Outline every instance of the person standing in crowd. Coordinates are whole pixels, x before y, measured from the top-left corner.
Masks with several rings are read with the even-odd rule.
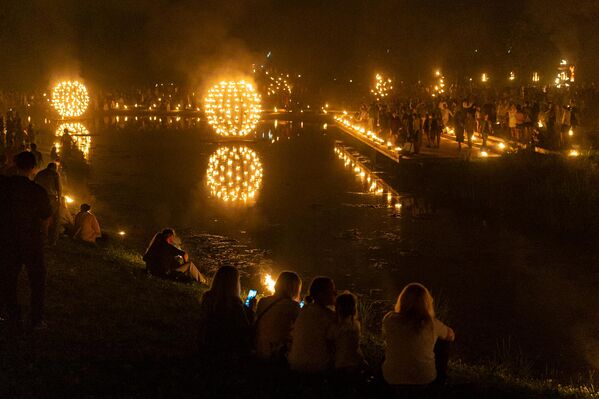
[[[465,123],[466,114],[465,110],[461,107],[459,107],[455,114],[455,132],[456,140],[458,148],[458,151],[461,151],[461,146],[464,141],[464,137]]]
[[[29,152],[21,152],[15,158],[15,163],[17,170],[17,175],[3,180],[0,187],[1,213],[0,229],[1,233],[0,248],[0,295],[7,310],[9,323],[15,333],[22,329],[22,315],[18,300],[18,278],[23,266],[26,266],[31,293],[31,329],[37,330],[46,328],[43,311],[44,305],[45,283],[46,273],[43,250],[43,240],[52,211],[47,194],[43,188],[32,181],[35,165],[35,156]]]
[[[187,253],[175,246],[175,230],[166,228],[155,235],[143,256],[148,272],[153,275],[162,278],[177,278],[182,275],[200,283],[206,283],[206,279],[194,263],[190,261]]]
[[[55,245],[60,235],[60,203],[62,195],[62,188],[60,176],[58,172],[56,163],[50,162],[44,170],[38,172],[35,178],[35,182],[44,188],[47,194],[51,206],[52,212],[48,233],[48,241],[50,245]]]
[[[440,148],[440,144],[443,127],[439,110],[433,112],[431,123],[431,132],[433,140],[433,148]]]
[[[519,139],[517,127],[517,119],[516,115],[517,113],[517,109],[515,104],[511,104],[508,110],[508,125],[510,132],[511,139],[515,141],[519,141]]]
[[[203,294],[200,305],[198,343],[199,351],[208,357],[225,361],[250,355],[251,350],[251,322],[252,317],[251,310],[247,311],[240,297],[240,283],[238,270],[232,266],[223,266],[218,269],[213,279],[210,290]]]
[[[36,159],[36,168],[40,168],[43,162],[43,156],[41,152],[37,149],[37,145],[35,143],[31,143],[30,145],[30,149],[31,153],[33,153]]]
[[[394,387],[402,397],[407,397],[425,394],[436,388],[434,382],[443,383],[446,376],[449,357],[447,345],[437,345],[438,341],[449,342],[454,341],[455,337],[453,330],[445,325],[435,317],[433,299],[427,288],[418,283],[410,283],[403,289],[398,298],[394,310],[386,314],[383,319],[383,337],[385,341],[385,359],[382,366],[383,376],[386,382]]]
[[[487,148],[487,141],[490,134],[491,136],[493,127],[492,125],[489,114],[485,112],[483,112],[481,122],[480,133],[482,137],[483,142],[482,144],[482,148],[485,149]]]
[[[90,212],[91,206],[85,203],[80,206],[80,212],[75,216],[74,227],[74,232],[73,239],[95,244],[96,243],[96,239],[101,238],[102,235],[100,227],[96,217]]]
[[[276,362],[285,362],[291,345],[291,333],[295,322],[300,312],[299,297],[301,289],[301,280],[295,272],[284,271],[277,278],[274,295],[262,298],[258,303],[254,325],[256,355],[259,359]]]
[[[59,152],[58,148],[56,144],[55,143],[51,149],[50,156],[50,157],[53,162],[57,161],[59,157]]]
[[[400,142],[400,138],[401,120],[396,110],[392,112],[390,126],[391,124],[391,136],[393,144],[397,146],[397,145],[401,145]]]
[[[292,370],[307,373],[323,373],[332,370],[334,358],[332,343],[330,337],[335,321],[335,313],[331,308],[335,305],[336,292],[333,280],[327,277],[315,277],[309,288],[310,297],[306,300],[311,302],[302,309],[296,321],[292,334],[292,341],[289,356],[289,365]]]
[[[36,138],[32,123],[30,122],[27,127],[26,132],[30,143],[35,143],[35,138]]]
[[[425,117],[423,121],[423,132],[427,139],[427,145],[426,143],[427,148],[430,148],[434,146],[433,141],[432,119],[432,115],[428,112],[426,112]]]

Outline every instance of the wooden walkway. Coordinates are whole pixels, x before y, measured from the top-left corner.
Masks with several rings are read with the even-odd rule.
[[[395,147],[391,142],[387,142],[382,138],[373,133],[368,131],[360,126],[353,125],[349,119],[338,115],[335,119],[337,123],[336,126],[343,132],[380,153],[393,161],[398,163],[404,160],[448,159],[481,159],[499,156],[506,147],[506,144],[500,139],[491,137],[488,141],[488,147],[487,151],[482,151],[482,139],[475,137],[472,148],[468,148],[467,143],[463,143],[461,151],[458,151],[457,144],[454,137],[446,134],[442,136],[439,148],[431,148],[426,146],[426,139],[424,139],[419,154],[414,154],[410,144],[406,144],[406,148]]]

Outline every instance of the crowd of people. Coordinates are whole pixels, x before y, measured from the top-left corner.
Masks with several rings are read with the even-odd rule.
[[[300,297],[302,282],[297,273],[286,271],[281,273],[276,281],[274,294],[263,297],[258,303],[253,299],[243,302],[241,298],[239,272],[234,266],[221,266],[216,273],[210,288],[203,296],[200,304],[198,348],[205,358],[230,364],[253,355],[262,363],[279,368],[287,368],[293,373],[349,382],[354,386],[376,372],[367,363],[361,350],[361,328],[357,296],[348,292],[337,294],[333,280],[327,277],[316,277],[311,282],[308,295],[302,301]],[[449,343],[455,339],[454,331],[435,317],[433,299],[428,289],[418,283],[410,283],[402,290],[393,309],[384,316],[382,326],[385,343],[385,360],[382,365],[382,374],[384,381],[404,397],[415,397],[440,389],[447,375]]]
[[[64,233],[81,242],[92,244],[103,237],[98,220],[92,212],[90,204],[83,204],[74,219],[67,208],[62,190],[61,178],[56,163],[50,162],[45,169],[39,170],[40,155],[32,142],[30,149],[19,153],[12,158],[10,169],[2,169],[6,173],[0,174],[0,271],[1,279],[0,312],[6,311],[9,324],[16,330],[21,330],[23,325],[20,307],[18,302],[17,287],[18,278],[23,267],[26,268],[31,291],[31,314],[30,326],[33,330],[46,328],[43,316],[43,309],[46,272],[44,258],[44,245],[55,246],[60,235]]]
[[[569,92],[532,88],[520,88],[516,90],[497,91],[487,90],[450,90],[445,94],[405,98],[397,97],[385,97],[386,101],[380,101],[362,105],[353,118],[365,128],[376,133],[402,147],[407,146],[417,154],[423,144],[428,147],[439,148],[441,134],[445,133],[455,138],[459,151],[465,142],[470,148],[475,139],[480,140],[483,148],[488,147],[488,136],[497,136],[523,145],[539,146],[554,150],[565,150],[571,148],[582,122],[586,123],[586,130],[592,130],[597,122],[593,106],[599,104],[599,94],[594,88]],[[583,105],[578,104],[579,98]]]

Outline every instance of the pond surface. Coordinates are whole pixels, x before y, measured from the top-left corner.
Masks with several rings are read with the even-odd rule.
[[[468,216],[430,208],[427,203],[402,191],[402,184],[393,172],[398,166],[381,159],[330,125],[270,120],[259,125],[255,136],[241,142],[223,142],[205,124],[194,119],[163,121],[121,121],[99,120],[84,123],[92,136],[83,144],[88,146],[89,173],[84,180],[76,173],[68,172],[68,189],[78,201],[90,201],[103,226],[111,231],[126,230],[128,241],[141,251],[155,232],[166,226],[174,227],[182,237],[183,245],[204,269],[213,269],[226,262],[248,266],[247,285],[258,284],[250,273],[260,270],[276,273],[287,268],[301,273],[305,286],[314,275],[331,275],[340,290],[348,289],[373,299],[393,300],[407,282],[420,281],[431,289],[436,299],[439,316],[457,330],[457,353],[466,360],[492,359],[517,361],[539,372],[552,369],[569,376],[599,367],[599,276],[597,250],[577,247],[487,226]],[[47,150],[54,139],[50,127],[39,139]]]

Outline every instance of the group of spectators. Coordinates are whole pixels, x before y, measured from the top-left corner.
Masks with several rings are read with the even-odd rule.
[[[440,137],[444,133],[454,137],[460,150],[465,141],[471,148],[473,140],[481,139],[483,148],[487,146],[489,136],[493,135],[525,145],[539,146],[554,150],[571,149],[576,137],[582,133],[579,128],[582,122],[586,122],[585,130],[592,130],[599,119],[594,113],[593,105],[599,105],[599,92],[593,89],[563,92],[533,88],[521,88],[517,90],[497,91],[488,90],[474,91],[457,91],[443,95],[404,98],[392,97],[387,101],[362,104],[354,119],[365,127],[404,148],[407,143],[416,154],[424,143],[429,147],[439,147]],[[582,106],[578,103],[579,99],[583,102]]]
[[[325,378],[339,379],[354,384],[375,372],[367,363],[361,350],[361,327],[357,297],[349,292],[337,294],[333,280],[327,277],[316,277],[311,282],[308,295],[301,301],[300,297],[302,282],[297,273],[286,271],[281,273],[276,282],[273,295],[264,297],[257,302],[253,299],[243,302],[241,298],[239,272],[234,266],[222,266],[215,274],[210,288],[203,296],[200,304],[198,349],[207,359],[232,364],[253,355],[261,362],[278,368],[288,368],[294,373]],[[383,317],[382,326],[385,343],[385,359],[382,365],[382,375],[385,381],[400,393],[422,393],[438,389],[445,380],[448,361],[448,343],[455,339],[454,331],[435,317],[433,298],[422,284],[410,283],[402,290],[393,309]]]
[[[94,244],[102,235],[98,221],[91,211],[91,206],[83,203],[74,219],[66,207],[61,180],[56,163],[50,162],[45,169],[39,170],[38,165],[41,156],[32,142],[30,150],[19,152],[12,160],[10,169],[3,169],[9,174],[0,174],[0,313],[5,311],[10,328],[14,331],[22,331],[23,321],[17,293],[18,278],[23,267],[26,267],[31,293],[31,309],[30,328],[34,330],[45,329],[46,325],[43,316],[46,272],[44,258],[44,244],[55,246],[63,230],[78,241]]]

